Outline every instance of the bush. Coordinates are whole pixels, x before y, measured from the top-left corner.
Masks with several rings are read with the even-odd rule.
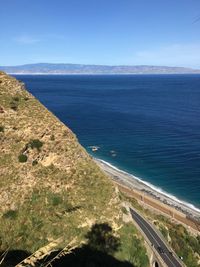
[[[18,106],[16,102],[11,101],[10,104],[10,108],[16,111],[18,108]]]
[[[56,206],[57,206],[63,203],[63,200],[60,194],[54,193],[50,193],[48,196],[49,203],[51,203],[51,205]]]
[[[168,231],[164,226],[160,226],[160,231],[166,240],[168,240]]]
[[[53,134],[50,136],[50,140],[53,141],[55,140],[55,136]]]
[[[56,206],[62,203],[63,201],[61,197],[60,196],[56,196],[56,195],[52,197],[52,205],[55,206]]]
[[[17,217],[17,211],[15,210],[11,210],[7,211],[6,213],[4,213],[3,217],[9,219],[16,219]]]
[[[0,126],[0,132],[4,132],[4,126]]]
[[[27,162],[28,157],[26,155],[22,154],[21,153],[18,157],[20,163],[21,162],[22,163]]]
[[[13,100],[18,102],[20,100],[19,97],[15,96],[17,97],[13,97]]]
[[[42,142],[38,139],[33,139],[35,140],[31,140],[29,143],[29,144],[32,149],[36,148],[39,152],[41,150],[39,149],[43,146],[43,142]]]
[[[33,166],[37,165],[38,163],[38,161],[37,160],[33,160],[32,165]]]
[[[124,207],[122,207],[122,212],[127,215],[128,215],[128,212],[126,208]]]
[[[200,244],[198,244],[198,239],[191,236],[190,235],[182,225],[176,225],[169,229],[169,234],[171,238],[171,245],[179,257],[183,257],[183,260],[187,267],[188,266],[193,267],[199,267],[198,260],[195,256],[194,252],[199,251],[199,248]]]

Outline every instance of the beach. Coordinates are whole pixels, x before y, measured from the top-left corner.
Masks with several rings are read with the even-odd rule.
[[[170,195],[164,192],[159,191],[156,187],[136,177],[117,168],[109,163],[105,161],[100,159],[94,158],[95,161],[100,168],[107,174],[112,178],[112,180],[118,184],[121,190],[126,192],[130,194],[137,199],[145,203],[153,208],[158,210],[165,214],[170,216],[187,225],[194,229],[199,231],[200,227],[200,210],[188,203],[186,203],[178,199],[174,196],[170,196]]]

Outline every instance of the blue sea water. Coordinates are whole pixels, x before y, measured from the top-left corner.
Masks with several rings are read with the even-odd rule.
[[[200,75],[17,75],[16,77],[24,82],[29,91],[35,96],[63,122],[75,132],[80,142],[93,156],[102,159],[127,172],[139,177],[164,191],[200,208]],[[98,146],[101,148],[96,152],[92,152],[90,146]]]

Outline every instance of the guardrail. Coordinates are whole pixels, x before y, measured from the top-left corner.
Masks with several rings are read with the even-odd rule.
[[[141,213],[136,210],[135,208],[130,207],[128,208],[133,210],[141,216],[146,222],[157,234],[168,249],[168,250],[173,252],[173,256],[174,256],[181,266],[186,267],[187,267],[180,259],[175,252],[169,245],[164,238],[160,231],[152,224],[145,218],[144,217]],[[144,236],[146,241],[150,247],[151,249],[159,260],[163,266],[164,266],[168,267],[161,257],[160,255],[154,247],[152,247],[152,245],[148,238],[147,239],[146,235],[137,223],[133,220],[136,226],[143,235]]]
[[[147,237],[146,236],[146,235],[140,227],[133,219],[132,217],[132,220],[134,224],[138,230],[139,231],[141,232],[144,237],[144,238],[150,249],[154,254],[158,260],[159,262],[162,266],[163,267],[168,267],[163,260],[155,248],[156,247],[153,247],[151,243]],[[133,210],[135,210],[134,208]]]

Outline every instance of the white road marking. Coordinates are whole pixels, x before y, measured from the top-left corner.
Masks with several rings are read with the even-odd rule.
[[[144,226],[151,236],[155,241],[158,246],[160,246],[160,245],[153,235],[152,234],[147,227],[140,218],[139,215],[138,216],[136,212],[136,216],[137,218],[143,226]],[[171,263],[172,265],[176,267],[176,266],[165,252],[164,254],[168,259]]]

